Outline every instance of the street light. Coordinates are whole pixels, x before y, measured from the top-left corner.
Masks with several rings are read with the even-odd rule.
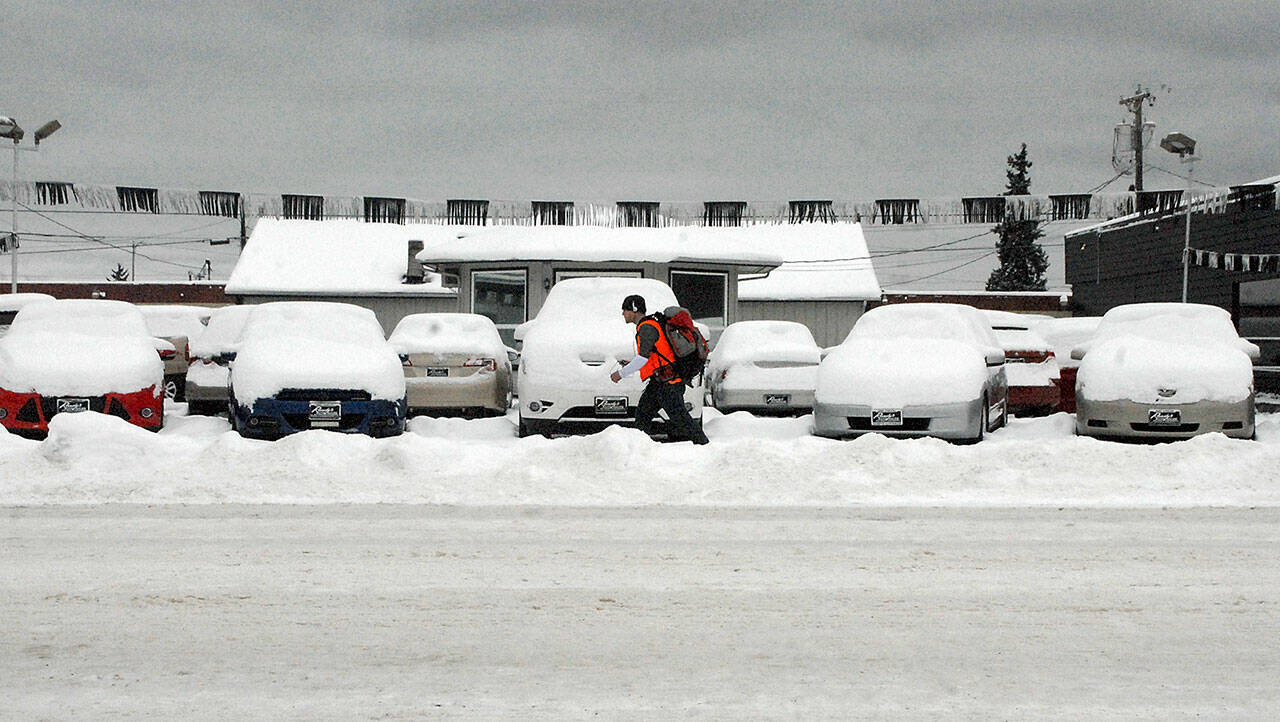
[[[13,164],[11,192],[11,293],[18,293],[18,241],[16,215],[17,209],[18,151],[38,151],[40,142],[50,136],[62,127],[57,120],[49,121],[36,130],[33,137],[35,148],[20,148],[19,143],[26,133],[12,117],[0,116],[0,137],[11,139],[13,143]]]
[[[1186,216],[1184,236],[1183,265],[1182,303],[1187,303],[1189,276],[1191,212],[1191,178],[1194,168],[1194,162],[1198,161],[1200,157],[1195,155],[1196,140],[1182,133],[1174,132],[1166,135],[1160,142],[1160,147],[1179,156],[1180,162],[1188,166],[1187,181],[1187,188],[1184,192],[1184,200],[1186,207]]]

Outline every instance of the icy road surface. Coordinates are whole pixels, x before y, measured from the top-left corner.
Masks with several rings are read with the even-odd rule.
[[[702,508],[586,509],[216,505],[195,507],[51,506],[0,510],[0,717],[7,719],[567,719],[778,718],[1087,719],[1273,718],[1280,704],[1280,512],[1275,509],[710,509]]]

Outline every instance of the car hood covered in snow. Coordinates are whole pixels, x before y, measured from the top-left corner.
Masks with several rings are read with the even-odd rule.
[[[987,375],[984,353],[973,344],[948,339],[878,338],[851,336],[827,356],[819,366],[815,400],[822,404],[895,406],[969,402],[980,397]]]
[[[1197,345],[1132,336],[1121,336],[1095,342],[1080,364],[1077,380],[1077,393],[1086,398],[1100,401],[1125,399],[1142,402],[1192,403],[1203,400],[1234,402],[1247,398],[1252,391],[1253,373],[1251,361],[1244,352],[1225,345],[1201,344]]]
[[[405,396],[405,382],[399,357],[388,344],[370,346],[307,338],[294,338],[244,343],[232,367],[231,379],[236,398],[242,401],[271,397],[286,388],[365,390],[375,399],[399,400]]]

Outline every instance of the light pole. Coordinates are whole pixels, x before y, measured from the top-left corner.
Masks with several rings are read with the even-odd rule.
[[[1190,235],[1192,204],[1191,197],[1192,186],[1191,177],[1194,167],[1194,162],[1200,159],[1195,154],[1196,141],[1183,133],[1174,132],[1167,135],[1160,142],[1160,147],[1179,156],[1180,161],[1188,166],[1187,188],[1184,192],[1184,199],[1186,207],[1186,214],[1184,236],[1182,293],[1181,302],[1186,304],[1188,293],[1190,256]]]
[[[48,121],[33,133],[34,148],[20,148],[19,143],[25,135],[24,131],[13,118],[0,116],[0,137],[11,139],[13,143],[13,160],[11,194],[11,293],[18,293],[18,256],[19,244],[17,230],[17,192],[19,151],[38,151],[39,143],[62,127],[57,120]]]

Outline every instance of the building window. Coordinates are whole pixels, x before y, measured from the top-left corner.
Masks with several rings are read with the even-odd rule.
[[[283,218],[288,219],[313,220],[324,220],[324,204],[322,196],[307,195],[285,194],[282,198]]]
[[[402,198],[365,197],[363,201],[365,222],[393,223],[404,224],[406,200]]]
[[[456,199],[447,201],[447,214],[449,223],[457,225],[478,225],[483,226],[487,224],[489,208],[489,200],[465,200]]]
[[[1272,211],[1276,210],[1276,186],[1269,184],[1256,184],[1250,185],[1231,186],[1229,198],[1237,203],[1239,210],[1251,210]]]
[[[154,188],[116,187],[120,209],[127,212],[135,212],[158,213],[158,191]]]
[[[1003,220],[1005,211],[1005,198],[1002,196],[987,197],[962,198],[964,210],[964,223],[999,223]]]
[[[73,184],[61,182],[36,182],[36,189],[37,193],[36,200],[37,204],[44,205],[61,205],[68,204],[73,199],[78,199],[75,193]]]
[[[818,222],[833,222],[837,220],[830,200],[800,200],[789,202],[789,223]]]
[[[919,199],[880,199],[875,201],[877,209],[877,214],[880,218],[882,224],[893,224],[918,223],[920,218]]]
[[[1181,200],[1183,190],[1159,190],[1155,191],[1140,191],[1136,192],[1137,200],[1137,209],[1140,214],[1154,213],[1158,214],[1168,212],[1177,208]]]
[[[514,346],[514,329],[527,320],[527,271],[523,269],[513,270],[472,270],[471,275],[471,312],[485,316],[493,321],[507,346]]]
[[[739,201],[723,201],[719,202],[704,202],[704,226],[725,226],[736,227],[741,226],[747,204]]]
[[[624,270],[592,269],[556,269],[554,272],[554,283],[573,278],[596,277],[619,277],[642,278],[644,274],[639,270]]]
[[[1091,194],[1068,194],[1066,195],[1049,195],[1052,206],[1051,220],[1073,220],[1089,218],[1090,212]]]
[[[566,226],[573,225],[574,217],[574,203],[567,201],[533,201],[531,217],[533,225],[547,225]]]
[[[659,202],[647,202],[627,201],[625,202],[617,202],[618,224],[623,227],[659,227]]]
[[[727,274],[719,272],[683,271],[671,270],[670,275],[670,285],[680,304],[689,310],[695,321],[705,324],[717,334],[726,325],[728,300],[727,293]]]
[[[201,211],[203,215],[237,218],[240,214],[240,194],[235,192],[199,191],[199,198]]]

